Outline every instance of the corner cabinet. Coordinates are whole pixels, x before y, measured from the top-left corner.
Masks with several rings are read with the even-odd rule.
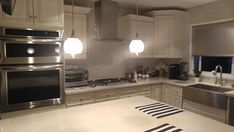
[[[182,89],[183,88],[174,86],[163,84],[162,87],[162,102],[175,106],[179,108],[182,108]]]
[[[20,1],[16,1],[16,3],[14,11],[12,16],[8,15],[1,11],[0,14],[0,26],[14,27],[23,28],[36,28],[43,29],[41,28],[48,29],[63,29],[63,0],[22,0]]]
[[[76,55],[74,59],[85,59],[87,58],[86,54],[87,50],[86,29],[86,17],[87,13],[91,10],[90,8],[80,7],[75,6],[74,9],[74,24],[75,36],[79,38],[82,42],[84,44],[84,48],[83,52],[79,55]],[[66,38],[70,37],[72,32],[72,7],[68,5],[65,5],[64,8],[64,32],[63,39],[66,40]],[[65,54],[65,59],[72,59],[72,58],[69,54]]]
[[[142,16],[137,16],[132,14],[128,14],[130,15],[123,16],[118,19],[118,28],[117,30],[118,38],[121,39],[128,41],[130,44],[131,40],[135,39],[137,31],[140,39],[144,42],[145,46],[144,52],[139,54],[139,56],[138,57],[143,58],[152,58],[153,56],[154,32],[154,28],[153,30],[154,24],[154,20],[152,17]],[[133,57],[137,57],[135,54],[132,54],[129,56]]]
[[[154,57],[157,58],[182,58],[184,54],[184,47],[187,43],[189,41],[186,41],[187,37],[187,28],[186,13],[182,11],[174,10],[166,10],[162,11],[152,11],[148,13],[150,15],[154,17]]]

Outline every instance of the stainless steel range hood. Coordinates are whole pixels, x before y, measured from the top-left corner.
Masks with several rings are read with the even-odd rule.
[[[96,2],[95,3],[95,12],[96,30],[96,38],[99,40],[118,40],[117,37],[117,18],[119,9],[118,4],[119,3],[108,0],[100,0]]]

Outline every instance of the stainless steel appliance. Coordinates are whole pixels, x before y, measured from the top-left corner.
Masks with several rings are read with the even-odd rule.
[[[63,56],[61,40],[61,35],[62,31],[46,31],[30,29],[18,29],[2,27],[0,29],[0,71],[1,99],[1,104],[0,108],[1,112],[6,112],[37,107],[50,105],[59,104],[63,103],[64,99],[64,75]]]
[[[136,83],[136,81],[123,78],[109,78],[105,79],[100,79],[88,82],[90,83],[88,84],[92,87],[101,86],[109,86],[120,85],[124,85],[134,83]]]
[[[181,73],[180,69],[180,65],[178,64],[171,64],[169,67],[169,79],[181,79],[179,78]]]
[[[59,38],[61,31],[49,31],[31,30],[33,29],[27,30],[18,29],[4,28],[0,28],[0,64],[29,64],[50,63],[62,63],[63,61],[63,55],[62,44]]]
[[[87,86],[88,84],[88,70],[85,70],[77,66],[73,65],[68,65],[70,66],[66,66],[65,71],[65,84],[66,88],[78,87],[83,86]]]
[[[234,126],[234,97],[229,97],[228,102],[228,124]]]
[[[61,104],[63,101],[63,80],[64,82],[63,73],[63,64],[55,64],[53,65],[38,65],[16,66],[4,66],[0,67],[1,77],[1,112],[15,111],[16,110],[31,108],[48,105]]]

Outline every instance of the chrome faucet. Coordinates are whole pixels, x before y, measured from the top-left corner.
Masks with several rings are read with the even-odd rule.
[[[223,80],[222,73],[223,73],[223,69],[221,65],[217,65],[214,71],[212,71],[212,74],[216,76],[217,74],[218,67],[220,69],[220,79],[219,79],[219,83],[221,86],[224,86],[225,85],[225,80]],[[216,80],[216,83],[217,83],[217,80]],[[217,78],[216,78],[217,79]]]

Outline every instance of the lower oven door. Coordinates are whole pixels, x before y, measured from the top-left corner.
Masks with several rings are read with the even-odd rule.
[[[1,112],[6,112],[25,109],[37,107],[41,106],[45,106],[63,103],[64,91],[63,64],[59,64],[57,65],[47,65],[39,66],[31,65],[27,66],[1,67]]]

